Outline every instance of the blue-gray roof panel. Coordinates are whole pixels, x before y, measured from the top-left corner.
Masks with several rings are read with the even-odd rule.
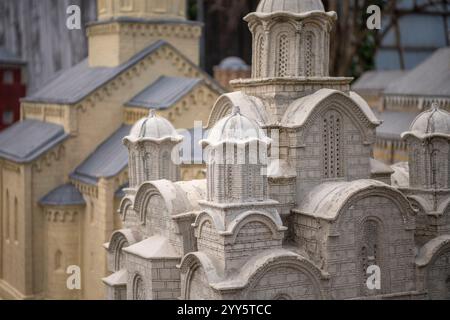
[[[85,205],[85,201],[82,195],[79,191],[74,185],[70,184],[65,184],[53,190],[38,202],[43,205],[58,206],[81,205]]]
[[[202,79],[192,78],[172,77],[162,76],[127,103],[128,106],[141,107],[155,109],[164,109],[172,106],[190,92],[196,86],[203,82]]]
[[[385,89],[385,94],[390,95],[405,95],[420,96],[443,97],[450,97],[450,47],[446,47],[438,50],[428,59],[413,70],[407,73],[405,76],[394,82]]]
[[[408,131],[412,123],[418,114],[411,112],[398,112],[386,111],[381,113],[377,113],[378,118],[384,122],[377,129],[377,136],[381,138],[390,139],[401,139],[401,134]]]
[[[123,138],[129,134],[131,127],[129,126],[123,126],[118,130],[97,148],[70,176],[71,178],[88,184],[95,185],[100,178],[109,178],[118,174],[128,166],[128,151],[122,142]]]
[[[47,151],[59,144],[69,136],[65,132],[63,127],[55,124],[34,120],[26,120],[15,124],[0,133],[0,157],[19,163],[26,163],[32,161]]]
[[[73,67],[60,72],[42,88],[29,96],[21,100],[25,102],[64,104],[76,104],[119,75],[138,63],[147,56],[163,46],[167,46],[182,55],[178,50],[165,41],[159,40],[134,56],[126,62],[116,67],[89,67],[88,60],[86,59]],[[221,93],[224,91],[216,81],[205,72],[192,63],[188,61],[191,66],[197,70],[202,76],[210,81],[215,90]]]
[[[145,57],[164,45],[165,41],[157,41],[136,55],[126,62],[116,67],[89,67],[88,58],[78,64],[70,68],[60,72],[45,86],[30,96],[23,99],[23,101],[28,102],[56,103],[73,104],[78,102],[120,74],[125,71]]]

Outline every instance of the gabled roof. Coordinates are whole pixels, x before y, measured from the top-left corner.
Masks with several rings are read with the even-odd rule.
[[[292,102],[283,116],[281,123],[284,126],[290,128],[295,128],[303,126],[311,116],[316,108],[320,106],[323,101],[334,95],[336,96],[340,96],[350,101],[354,102],[370,123],[377,126],[381,123],[367,103],[367,102],[354,92],[351,92],[347,95],[340,91],[329,89],[321,89],[310,95],[303,97]]]
[[[192,89],[203,82],[203,80],[198,78],[192,78],[174,77],[162,76],[133,98],[126,104],[127,106],[148,108],[155,109],[166,109],[172,106],[192,91]]]
[[[54,78],[47,83],[47,85],[31,95],[21,100],[25,102],[64,104],[76,104],[95,91],[138,63],[143,59],[154,52],[161,47],[167,46],[182,56],[184,55],[167,42],[160,40],[141,51],[126,62],[116,67],[90,67],[87,59],[72,67],[56,74]],[[223,92],[223,89],[217,84],[215,80],[193,63],[186,58],[187,63],[196,70],[206,79],[210,81],[218,92]]]
[[[381,138],[390,139],[396,139],[400,140],[403,133],[409,131],[411,124],[417,116],[417,113],[409,112],[403,112],[386,111],[379,113],[377,113],[377,117],[384,122],[376,129],[377,136]]]
[[[70,176],[71,179],[77,180],[88,184],[95,185],[100,178],[109,178],[118,174],[128,166],[128,149],[123,145],[122,141],[125,136],[129,134],[131,127],[129,126],[123,126],[119,129],[105,141],[78,167],[75,170]]]
[[[41,205],[52,206],[58,206],[81,205],[85,205],[85,201],[82,195],[74,185],[69,183],[61,186],[53,190],[41,199],[39,202]]]
[[[433,97],[450,97],[450,47],[438,49],[429,59],[428,59],[397,81],[388,86],[385,91],[385,94],[390,95],[432,96]]]
[[[27,163],[34,160],[69,137],[65,132],[63,127],[55,124],[34,120],[26,120],[15,124],[0,133],[0,157],[17,163]]]
[[[408,73],[406,71],[398,70],[375,70],[366,72],[352,85],[352,90],[360,92],[367,91],[381,92],[393,82],[396,81]]]

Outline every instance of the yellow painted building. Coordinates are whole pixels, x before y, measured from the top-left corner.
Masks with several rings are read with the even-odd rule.
[[[22,101],[20,122],[0,134],[0,299],[100,299],[104,297],[104,288],[100,279],[106,275],[106,256],[102,244],[108,241],[112,231],[122,228],[117,213],[122,188],[128,184],[128,153],[121,140],[129,133],[130,125],[153,110],[170,120],[177,129],[194,127],[194,121],[201,121],[206,125],[214,102],[224,90],[215,81],[198,67],[199,55],[199,41],[202,31],[202,25],[186,20],[185,0],[160,1],[156,0],[98,0],[99,20],[88,26],[89,56],[79,64],[59,74],[42,88]],[[70,266],[79,266],[81,271],[81,290],[69,290],[66,283],[69,276],[66,269]],[[187,179],[203,177],[203,164],[183,164],[181,176]]]

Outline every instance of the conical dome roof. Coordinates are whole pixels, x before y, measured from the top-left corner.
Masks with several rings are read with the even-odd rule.
[[[299,13],[303,13],[313,11],[320,11],[324,12],[324,8],[323,4],[321,0],[261,0],[257,8],[256,12],[263,13],[284,12]]]

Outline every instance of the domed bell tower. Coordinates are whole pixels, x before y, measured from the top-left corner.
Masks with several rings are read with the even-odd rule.
[[[248,15],[245,19],[249,24],[250,30],[253,36],[253,61],[252,78],[316,77],[325,77],[329,75],[329,60],[330,34],[336,17],[336,13],[326,13],[320,0],[301,1],[297,0],[262,0],[255,12]]]
[[[450,189],[450,161],[449,157],[450,151],[450,114],[444,110],[440,109],[438,104],[433,104],[431,108],[418,116],[411,125],[410,130],[402,135],[403,139],[407,141],[409,152],[409,162],[410,184],[412,188],[431,190],[435,190]]]
[[[171,123],[164,118],[157,116],[154,111],[151,111],[148,117],[140,120],[135,124],[131,130],[130,135],[124,138],[124,143],[129,151],[129,173],[130,189],[136,189],[144,182],[164,179],[172,181],[178,181],[180,176],[178,163],[179,163],[178,153],[173,149],[182,142],[183,137],[177,133]]]

